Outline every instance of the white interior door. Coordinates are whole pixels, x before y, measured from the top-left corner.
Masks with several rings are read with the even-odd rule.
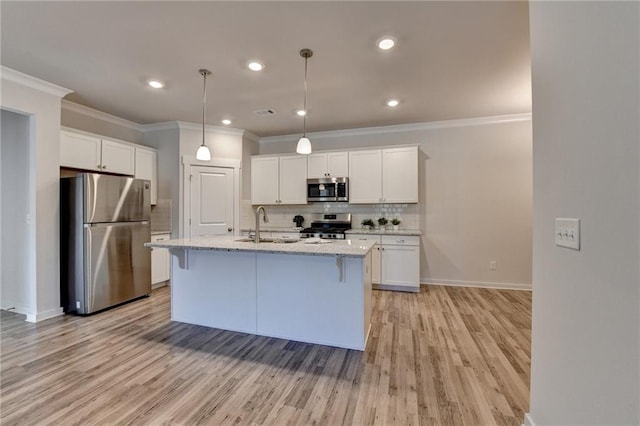
[[[232,235],[234,219],[234,174],[232,168],[200,166],[191,166],[190,181],[190,223],[187,235],[192,237],[210,235]]]

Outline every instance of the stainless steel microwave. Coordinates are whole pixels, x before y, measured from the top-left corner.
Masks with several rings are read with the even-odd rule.
[[[344,202],[348,201],[349,188],[348,190],[349,182],[347,177],[343,177],[339,178],[327,178],[307,179],[307,202]]]

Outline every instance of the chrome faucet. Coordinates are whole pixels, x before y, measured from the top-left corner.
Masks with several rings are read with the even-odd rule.
[[[256,218],[255,237],[255,242],[258,243],[260,242],[260,211],[264,212],[263,213],[263,219],[266,224],[269,220],[264,206],[258,206],[256,210]]]

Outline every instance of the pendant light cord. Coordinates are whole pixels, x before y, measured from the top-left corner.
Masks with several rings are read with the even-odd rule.
[[[205,127],[206,105],[206,82],[207,74],[208,74],[205,70],[202,74],[204,78],[203,81],[204,81],[203,86],[203,106],[202,125],[202,145],[205,145]]]
[[[305,113],[303,117],[303,137],[306,137],[306,127],[307,105],[307,68],[308,56],[305,56],[305,62],[304,83],[304,111]]]

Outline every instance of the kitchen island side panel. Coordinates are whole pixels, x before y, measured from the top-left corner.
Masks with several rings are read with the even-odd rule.
[[[365,299],[371,297],[370,262],[370,254],[364,257],[295,256],[261,253],[257,255],[257,314],[258,334],[312,343],[362,350],[365,346],[370,316],[370,301]]]
[[[256,334],[256,253],[198,250],[187,250],[187,263],[181,267],[179,258],[172,254],[171,320],[240,332]]]

